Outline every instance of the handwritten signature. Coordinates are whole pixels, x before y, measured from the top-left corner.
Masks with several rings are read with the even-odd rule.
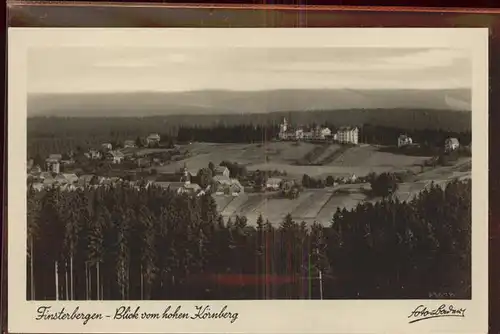
[[[430,309],[423,305],[419,305],[418,307],[414,309],[408,317],[410,319],[409,323],[414,323],[420,321],[434,318],[447,317],[461,317],[461,318],[465,317],[465,313],[466,309],[464,308],[456,308],[452,305],[442,304],[438,308]]]

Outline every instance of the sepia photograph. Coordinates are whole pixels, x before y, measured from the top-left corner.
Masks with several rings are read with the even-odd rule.
[[[184,49],[70,48],[32,49],[28,55],[27,183],[28,187],[28,298],[34,300],[264,299],[401,298],[471,298],[471,59],[462,50],[423,48],[299,48],[295,49],[233,48],[210,50]]]
[[[192,41],[159,45],[116,43],[43,43],[25,48],[24,123],[18,122],[26,137],[16,147],[27,152],[15,175],[25,174],[25,187],[15,186],[25,192],[25,219],[15,223],[25,225],[24,299],[31,302],[126,301],[157,301],[320,300],[435,300],[454,316],[465,317],[465,310],[453,301],[471,301],[475,291],[472,233],[474,224],[488,225],[484,217],[473,220],[472,133],[482,144],[484,131],[477,127],[485,110],[473,106],[482,95],[474,88],[482,79],[470,45],[459,45],[460,33],[444,35],[442,43],[389,43],[390,34],[375,43],[320,44],[289,38],[290,43],[232,42],[245,36],[235,32],[214,45],[200,42],[212,33],[199,33],[195,30],[178,32],[177,41],[192,35]],[[424,311],[415,304],[403,311],[414,317]],[[427,32],[420,34],[432,40],[434,33]]]

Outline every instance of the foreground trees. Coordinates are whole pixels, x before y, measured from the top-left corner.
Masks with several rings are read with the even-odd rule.
[[[279,226],[272,226],[260,216],[256,222],[248,222],[245,217],[233,217],[226,222],[219,215],[213,198],[209,196],[194,197],[180,196],[162,189],[152,188],[137,190],[125,187],[89,189],[62,193],[57,188],[41,192],[28,191],[27,299],[74,299],[241,299],[298,298],[429,298],[429,294],[451,293],[458,298],[470,298],[471,238],[471,181],[449,183],[445,189],[432,185],[409,203],[388,198],[376,203],[364,203],[349,211],[339,209],[333,216],[331,226],[311,225],[293,220],[291,215],[286,216]]]

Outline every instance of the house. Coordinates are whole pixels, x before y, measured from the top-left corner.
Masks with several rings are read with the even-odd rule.
[[[58,159],[51,158],[47,158],[49,159],[46,159],[46,164],[47,170],[54,173],[59,174],[60,170],[60,163]]]
[[[32,186],[33,190],[38,191],[42,191],[45,187],[46,186],[42,183],[33,183]]]
[[[200,190],[201,192],[201,187],[197,184],[193,183],[177,182],[154,182],[154,186],[156,186],[161,188],[170,190],[175,192],[178,194],[190,194],[188,195],[197,194]]]
[[[148,188],[156,183],[155,181],[143,179],[139,179],[141,180],[131,181],[127,182],[130,186],[136,188],[134,189],[139,190],[142,188]],[[109,179],[107,182],[109,183]]]
[[[283,181],[281,178],[269,178],[266,182],[266,189],[269,190],[279,190]]]
[[[103,177],[100,181],[99,185],[106,187],[110,187],[113,185],[113,181],[112,183],[111,178],[107,177]]]
[[[102,157],[102,153],[99,151],[95,149],[90,149],[87,155],[86,153],[86,155],[89,159],[96,160],[101,159]]]
[[[120,177],[116,177],[116,176],[114,177],[110,177],[109,180],[112,184],[117,184],[122,182],[122,179]]]
[[[200,190],[201,192],[201,188],[198,184],[194,183],[185,183],[177,192],[180,194],[190,194],[188,195],[197,194]]]
[[[78,183],[83,186],[87,186],[92,184],[96,184],[98,183],[98,179],[97,176],[90,174],[84,174],[86,175],[81,175],[79,178]]]
[[[132,148],[136,147],[135,141],[133,140],[127,140],[125,141],[124,142],[124,148]]]
[[[352,127],[348,126],[346,127],[342,127],[337,130],[337,140],[339,143],[348,144],[353,144],[357,145],[358,144],[359,130],[357,127]]]
[[[303,139],[306,140],[310,140],[314,139],[314,132],[312,131],[304,131],[303,134]]]
[[[60,161],[62,160],[62,155],[60,154],[50,154],[48,158],[49,159]]]
[[[329,128],[325,127],[316,126],[312,132],[313,139],[318,140],[324,140],[332,135],[331,131]]]
[[[51,177],[52,178],[47,178],[43,179],[43,183],[44,187],[50,186],[54,186],[52,185],[56,184],[56,180],[55,179]]]
[[[244,188],[241,184],[238,179],[232,179],[226,176],[222,175],[217,175],[213,177],[215,193],[219,195],[225,194],[229,194],[233,196],[237,196],[244,192]]]
[[[278,139],[283,140],[299,140],[303,139],[303,134],[304,132],[302,128],[295,128],[297,129],[292,128],[285,118],[284,118],[282,123],[280,125],[280,131],[278,135]]]
[[[445,140],[445,151],[449,152],[452,151],[453,151],[459,148],[459,142],[457,138],[449,138]]]
[[[78,176],[74,175],[76,174],[71,174],[61,173],[63,174],[59,174],[55,177],[55,181],[60,184],[73,184],[77,182],[78,182]]]
[[[60,161],[61,165],[65,166],[67,165],[71,165],[75,163],[76,162],[72,159],[65,159],[67,160],[62,160]]]
[[[228,168],[224,166],[216,166],[214,170],[214,174],[215,176],[220,175],[228,177],[230,177],[230,172]]]
[[[67,183],[66,184],[62,184],[60,187],[60,190],[63,191],[75,191],[79,188],[73,184]]]
[[[323,140],[332,136],[332,132],[329,128],[325,127],[324,127],[319,130],[319,134],[318,138]]]
[[[124,154],[122,152],[118,151],[111,151],[107,153],[106,157],[110,162],[114,164],[118,164],[122,162],[124,158]]]
[[[38,175],[39,179],[43,180],[48,179],[53,179],[52,172],[41,172],[39,176]]]
[[[34,160],[33,159],[29,159],[27,162],[27,170],[28,172],[32,169],[34,164]]]
[[[41,167],[37,165],[33,167],[29,171],[31,175],[39,175],[42,171]]]
[[[160,142],[160,135],[156,133],[152,133],[146,138],[146,142],[147,146],[151,147],[154,146],[158,146]]]
[[[106,152],[107,151],[109,151],[113,149],[113,147],[111,143],[103,143],[101,146],[102,150]]]
[[[304,133],[303,129],[296,129],[294,133],[294,138],[295,136],[294,140],[301,140],[303,139],[303,135]]]
[[[280,130],[278,136],[279,139],[284,140],[288,140],[288,135],[289,133],[288,128],[288,124],[286,118],[284,118],[283,121],[284,122],[280,124]]]
[[[226,185],[230,185],[231,183],[231,179],[228,177],[230,176],[222,175],[215,175],[213,178],[214,183],[217,184]]]
[[[412,145],[412,138],[406,135],[407,134],[403,134],[398,137],[398,147],[400,148],[405,146]]]
[[[229,187],[229,192],[230,192],[232,196],[238,196],[243,193],[244,193],[244,188],[242,184],[236,179],[232,179],[231,181],[232,181],[231,185]]]

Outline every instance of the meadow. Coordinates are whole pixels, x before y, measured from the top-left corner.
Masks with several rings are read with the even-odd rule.
[[[185,166],[191,170],[197,170],[208,166],[210,161],[216,165],[225,160],[245,165],[249,171],[262,170],[276,170],[284,172],[291,177],[301,177],[305,174],[315,177],[325,177],[329,175],[340,177],[348,176],[354,174],[358,176],[364,176],[372,172],[377,173],[407,171],[405,170],[419,171],[421,166],[429,157],[408,156],[378,151],[376,146],[363,145],[346,149],[333,160],[323,165],[319,163],[342,147],[336,144],[327,144],[328,146],[316,160],[317,164],[300,164],[304,157],[318,146],[325,146],[322,144],[283,142],[274,141],[263,144],[229,144],[195,143],[181,146],[188,150],[190,154],[188,158],[174,162],[164,166],[155,168],[159,172],[174,172]]]

